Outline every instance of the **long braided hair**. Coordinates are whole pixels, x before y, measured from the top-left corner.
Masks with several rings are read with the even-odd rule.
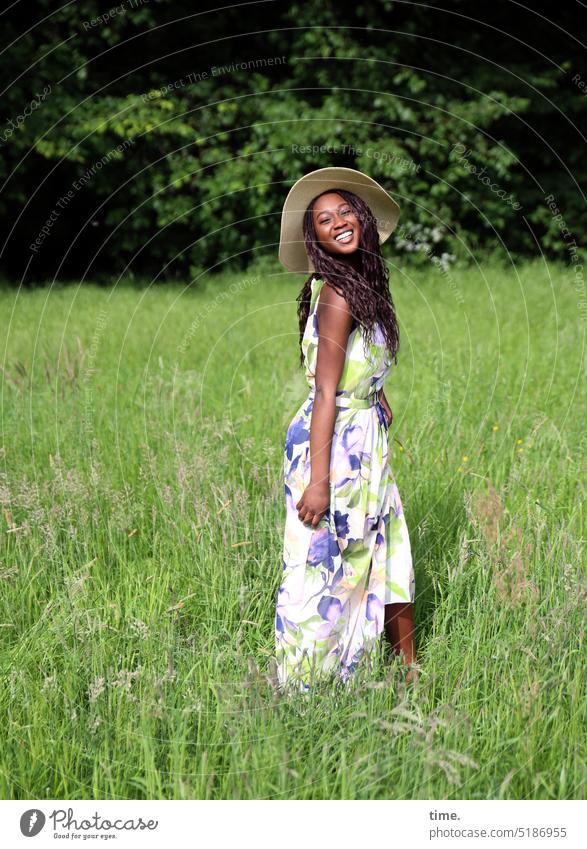
[[[397,352],[399,348],[399,330],[392,298],[389,289],[389,272],[382,257],[376,221],[369,206],[353,192],[336,188],[332,188],[320,193],[313,199],[304,213],[303,232],[306,248],[315,270],[305,283],[297,299],[298,303],[300,360],[303,367],[304,362],[302,343],[310,308],[312,277],[317,276],[324,278],[347,302],[352,315],[365,331],[365,346],[372,342],[376,322],[380,323],[391,358],[397,363]],[[313,210],[316,200],[326,193],[338,193],[351,205],[360,223],[361,231],[359,246],[361,274],[352,266],[325,251],[320,244],[314,227]]]

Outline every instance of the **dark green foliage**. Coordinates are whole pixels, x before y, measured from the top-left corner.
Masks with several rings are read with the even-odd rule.
[[[366,2],[350,8],[328,2],[250,4],[218,12],[184,2],[126,0],[116,8],[86,0],[66,5],[40,0],[33,7],[17,4],[4,18],[0,142],[2,178],[0,214],[8,236],[2,251],[4,271],[20,281],[51,275],[116,279],[121,274],[185,277],[229,264],[240,268],[257,259],[275,264],[281,206],[289,185],[306,171],[333,163],[360,168],[385,184],[402,205],[401,228],[391,241],[398,256],[426,262],[432,249],[437,257],[473,259],[485,248],[514,256],[544,253],[570,262],[574,240],[584,244],[585,224],[583,135],[587,87],[579,69],[585,53],[576,37],[581,9],[573,3],[556,8],[556,22],[516,4]]]

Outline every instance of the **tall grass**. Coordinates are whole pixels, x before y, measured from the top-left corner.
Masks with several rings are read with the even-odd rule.
[[[385,389],[395,416],[390,432],[391,460],[408,521],[415,561],[418,682],[405,685],[405,670],[382,637],[371,669],[362,668],[348,691],[319,686],[311,697],[279,697],[272,665],[275,598],[281,575],[283,521],[282,452],[286,426],[308,390],[298,364],[296,297],[302,281],[292,275],[227,275],[184,286],[102,288],[90,284],[0,292],[2,338],[0,496],[0,628],[2,665],[0,794],[5,798],[583,798],[585,787],[585,575],[582,569],[585,444],[584,321],[570,270],[533,263],[508,270],[491,265],[445,275],[396,271],[391,285],[402,331],[399,361]]]

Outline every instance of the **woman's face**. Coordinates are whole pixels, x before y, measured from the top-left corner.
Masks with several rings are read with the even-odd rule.
[[[318,240],[321,245],[328,253],[342,256],[353,254],[359,246],[361,231],[359,221],[351,205],[339,194],[333,192],[322,195],[315,201],[313,209],[313,221]]]

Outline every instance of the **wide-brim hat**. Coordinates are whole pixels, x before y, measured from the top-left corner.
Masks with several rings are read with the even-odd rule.
[[[307,253],[303,233],[303,219],[305,211],[314,197],[329,189],[334,190],[338,188],[353,192],[368,204],[376,220],[380,244],[385,242],[396,227],[400,212],[399,204],[373,179],[359,171],[344,167],[326,167],[311,172],[300,178],[292,187],[287,196],[282,210],[279,252],[279,260],[289,270],[298,272],[315,271],[311,260]]]

